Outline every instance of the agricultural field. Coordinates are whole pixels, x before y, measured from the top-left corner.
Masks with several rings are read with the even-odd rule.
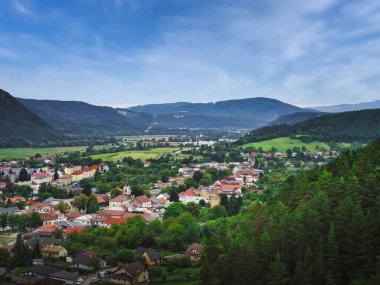
[[[173,147],[170,147],[166,148],[158,148],[147,150],[131,150],[118,152],[99,154],[91,156],[91,158],[96,159],[102,159],[102,161],[111,161],[115,162],[120,161],[124,158],[127,157],[131,157],[134,159],[140,159],[144,161],[151,158],[156,158],[164,154],[165,153],[173,153],[180,150],[180,148]],[[181,154],[180,154],[174,156],[175,158],[182,159],[189,156]],[[187,150],[192,148],[182,148],[182,150]]]
[[[307,150],[311,151],[315,151],[317,147],[322,148],[329,150],[330,148],[327,144],[322,142],[314,141],[310,143],[305,143],[298,139],[293,139],[289,137],[282,137],[280,138],[272,139],[259,142],[250,143],[243,145],[244,148],[253,147],[257,148],[261,147],[263,150],[267,151],[271,149],[273,147],[280,151],[284,152],[288,149],[292,149],[295,147],[303,148],[301,147],[305,146]]]
[[[0,160],[12,160],[26,158],[34,156],[37,154],[41,154],[42,156],[49,155],[64,154],[65,152],[84,151],[86,150],[87,146],[73,146],[71,147],[58,147],[28,148],[0,148]],[[95,149],[102,149],[110,146],[105,145],[100,145],[95,147]]]

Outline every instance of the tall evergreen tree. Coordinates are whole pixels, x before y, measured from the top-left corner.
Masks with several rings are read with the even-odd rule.
[[[286,265],[281,261],[281,257],[280,253],[276,253],[275,259],[272,263],[270,267],[270,271],[268,275],[267,282],[268,285],[276,285],[289,284],[289,276]]]

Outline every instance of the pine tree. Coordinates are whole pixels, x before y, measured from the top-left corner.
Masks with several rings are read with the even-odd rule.
[[[270,267],[270,272],[268,276],[268,280],[267,284],[270,285],[274,285],[289,284],[289,277],[286,265],[281,261],[281,257],[280,253],[276,253],[275,259],[272,263]]]
[[[11,266],[14,267],[23,266],[27,265],[28,261],[30,257],[30,252],[29,247],[25,245],[21,235],[20,232],[17,236],[17,238],[13,248],[13,255],[11,259]]]
[[[331,222],[327,239],[325,254],[325,261],[327,274],[329,283],[334,284],[339,281],[339,258],[338,245],[336,241],[335,228],[335,224]]]
[[[53,176],[53,179],[54,181],[58,179],[59,179],[59,175],[57,170],[56,168]]]
[[[40,244],[38,240],[37,240],[36,244],[33,248],[32,254],[32,258],[38,258],[42,257],[42,254]]]

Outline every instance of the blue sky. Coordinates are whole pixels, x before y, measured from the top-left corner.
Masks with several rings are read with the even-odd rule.
[[[183,101],[204,102],[253,97],[270,97],[301,106],[312,106],[380,100],[380,0],[321,0],[315,1],[293,0],[82,0],[75,1],[65,0],[1,0],[0,5],[0,87],[19,97],[41,99],[80,100],[99,105],[128,106],[140,104]]]

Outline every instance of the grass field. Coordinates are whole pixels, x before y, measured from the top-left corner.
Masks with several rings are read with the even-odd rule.
[[[310,143],[305,143],[298,139],[293,139],[289,137],[283,137],[279,138],[258,142],[246,144],[242,146],[246,148],[249,147],[253,147],[257,148],[262,147],[263,150],[267,151],[271,149],[273,147],[277,149],[279,151],[285,151],[288,149],[292,149],[295,147],[303,148],[301,147],[305,146],[308,150],[313,151],[315,151],[317,146],[320,148],[323,148],[329,150],[330,148],[326,143],[320,142],[315,141]]]
[[[33,148],[0,148],[0,160],[9,160],[25,158],[29,157],[34,156],[38,153],[42,155],[47,155],[62,154],[66,152],[83,151],[88,147],[86,146],[74,146],[72,147],[55,147]],[[105,145],[101,145],[103,146],[96,146],[95,149],[99,149],[108,147]]]
[[[159,148],[147,150],[137,150],[125,151],[110,153],[99,154],[91,156],[91,158],[96,159],[101,159],[104,161],[112,161],[116,162],[121,160],[126,157],[131,157],[134,159],[140,159],[144,161],[151,158],[156,158],[160,156],[164,153],[172,153],[176,151],[181,150],[179,148],[171,147],[167,148]],[[177,158],[181,159],[188,156],[182,155],[175,156],[175,158]],[[190,149],[192,148],[183,148],[183,150]]]

